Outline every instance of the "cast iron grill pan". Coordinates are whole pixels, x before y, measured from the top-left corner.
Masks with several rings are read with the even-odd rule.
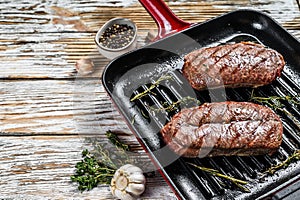
[[[300,162],[293,163],[287,168],[279,171],[274,175],[261,178],[261,173],[273,165],[283,161],[300,147],[300,112],[299,106],[286,103],[284,109],[291,114],[277,110],[276,113],[281,117],[284,127],[284,135],[282,144],[279,150],[273,155],[238,157],[239,156],[206,158],[182,158],[174,159],[174,153],[166,148],[159,131],[171,118],[174,114],[178,112],[184,107],[189,107],[208,102],[215,102],[227,100],[238,101],[249,101],[253,88],[225,89],[224,88],[198,92],[193,90],[187,81],[181,74],[181,70],[184,55],[197,48],[235,42],[248,41],[259,43],[276,50],[283,55],[287,63],[281,77],[276,79],[272,84],[255,89],[255,95],[264,97],[275,96],[295,95],[300,94],[300,46],[298,41],[269,17],[259,12],[248,10],[239,10],[224,15],[196,26],[120,57],[113,61],[106,67],[102,78],[105,88],[115,104],[126,120],[129,126],[179,198],[188,199],[256,199],[284,183],[299,176],[300,168]],[[223,179],[197,169],[186,163],[193,163],[201,166],[215,169],[226,175],[232,176],[239,179],[249,181],[245,187],[251,192],[245,192],[229,181]],[[153,109],[159,109],[192,95],[200,102],[189,102],[169,112],[163,111],[153,112]],[[160,78],[167,76],[172,78],[163,81],[146,95],[132,102],[129,100],[134,96],[143,93]],[[196,42],[186,41],[187,36]]]

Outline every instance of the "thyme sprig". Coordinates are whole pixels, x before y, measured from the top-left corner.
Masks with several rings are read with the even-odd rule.
[[[265,171],[266,174],[268,174],[272,175],[277,171],[280,169],[285,168],[291,164],[293,162],[300,160],[300,149],[296,150],[295,149],[294,153],[285,160],[282,162],[273,166],[272,166]]]
[[[275,110],[281,110],[282,112],[282,109],[285,105],[280,101],[285,101],[291,104],[296,105],[300,105],[300,100],[299,102],[300,95],[292,96],[273,96],[265,97],[255,96],[254,91],[253,89],[250,97],[250,101],[252,101],[265,104],[274,109]]]
[[[117,135],[111,131],[107,131],[106,135],[111,142],[115,146],[111,147],[108,143],[105,144],[98,142],[93,141],[94,148],[91,152],[87,149],[82,151],[82,160],[78,162],[75,166],[75,173],[70,177],[72,182],[77,182],[79,191],[91,190],[99,184],[109,184],[116,170],[123,165],[127,164],[132,162],[129,156],[126,152],[129,148],[129,146],[121,142]]]
[[[276,110],[280,111],[285,114],[300,128],[300,124],[299,122],[294,115],[287,110],[285,109],[285,105],[281,102],[287,102],[293,105],[300,105],[300,100],[299,102],[300,94],[298,94],[294,96],[273,96],[265,97],[255,96],[254,91],[253,89],[252,91],[250,101],[251,101],[267,105],[268,106],[274,110],[276,111]]]
[[[90,190],[97,186],[99,184],[109,184],[116,170],[116,168],[111,167],[105,164],[105,162],[99,161],[95,158],[95,156],[90,153],[89,150],[86,149],[82,151],[82,160],[76,164],[75,168],[76,168],[75,174],[71,176],[71,181],[76,182],[80,185],[78,185],[78,190],[82,191],[86,190]]]
[[[124,150],[125,151],[130,151],[130,148],[128,144],[124,144],[115,133],[109,130],[109,131],[106,132],[106,135],[108,139],[109,139],[111,143],[115,145],[115,146]]]
[[[235,185],[241,189],[246,192],[250,192],[251,191],[247,188],[242,185],[244,185],[249,184],[247,183],[249,182],[245,181],[229,176],[225,175],[221,173],[217,170],[209,168],[203,167],[200,166],[192,163],[187,163],[190,165],[203,171],[211,174],[215,176],[217,176],[228,180],[235,184]]]
[[[188,96],[186,97],[185,97],[177,101],[172,103],[173,104],[170,104],[167,102],[162,103],[163,108],[159,108],[149,107],[151,111],[157,112],[164,111],[170,112],[175,110],[178,109],[181,104],[186,104],[194,102],[198,105],[200,104],[200,101],[196,99],[189,96]]]
[[[134,101],[141,98],[145,96],[149,93],[151,93],[153,89],[154,89],[163,81],[172,79],[172,76],[170,75],[163,75],[165,76],[161,76],[160,78],[150,85],[150,87],[141,93],[140,93],[136,95],[132,98],[131,97],[130,101]]]

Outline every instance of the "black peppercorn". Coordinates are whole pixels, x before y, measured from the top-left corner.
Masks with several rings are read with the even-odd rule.
[[[113,49],[116,49],[124,47],[130,43],[134,37],[134,32],[133,27],[130,26],[126,24],[113,24],[112,26],[107,28],[102,34],[99,39],[99,42],[102,46]]]

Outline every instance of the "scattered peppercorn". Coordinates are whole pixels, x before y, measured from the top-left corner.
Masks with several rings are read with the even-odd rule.
[[[134,34],[134,32],[133,27],[130,26],[126,24],[113,24],[112,26],[107,28],[100,37],[99,40],[100,44],[105,47],[113,49],[118,49],[124,47],[130,43],[133,40],[135,32]]]

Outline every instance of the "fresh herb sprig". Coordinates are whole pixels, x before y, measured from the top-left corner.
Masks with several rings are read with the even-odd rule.
[[[228,180],[235,184],[235,185],[241,189],[246,192],[250,192],[251,191],[247,188],[242,185],[244,185],[249,184],[247,183],[249,182],[245,181],[229,176],[225,175],[221,173],[217,170],[209,168],[203,167],[200,166],[192,163],[187,163],[190,165],[205,172],[212,174],[212,175],[220,177]]]
[[[254,91],[253,89],[252,91],[250,101],[263,104],[268,106],[274,110],[277,111],[277,110],[280,111],[286,115],[300,128],[300,124],[297,118],[285,108],[285,104],[281,102],[287,102],[291,104],[292,105],[300,105],[300,100],[299,102],[300,96],[300,94],[293,96],[273,96],[265,97],[255,96]]]
[[[117,168],[113,168],[108,166],[103,162],[97,160],[89,151],[90,150],[85,149],[82,153],[82,160],[76,164],[75,168],[76,168],[75,174],[71,176],[71,180],[78,183],[78,190],[82,191],[89,190],[93,189],[95,187],[99,184],[109,184]]]
[[[189,96],[185,97],[177,101],[172,103],[173,104],[170,104],[166,102],[165,102],[161,105],[164,107],[160,108],[156,108],[150,107],[150,110],[156,112],[165,111],[170,112],[175,110],[179,108],[180,105],[185,104],[192,103],[196,103],[198,106],[200,103],[200,101],[196,99]]]
[[[299,150],[295,150],[294,153],[285,160],[282,162],[273,166],[272,166],[265,171],[266,174],[268,174],[272,175],[277,171],[283,168],[285,168],[291,164],[293,162],[300,160],[300,150],[298,149]]]
[[[255,96],[254,91],[254,89],[251,94],[250,101],[252,101],[265,104],[274,109],[275,110],[282,110],[282,109],[285,105],[280,101],[284,101],[294,105],[300,105],[300,100],[299,102],[300,95],[292,96],[273,96],[265,97]]]
[[[160,78],[150,85],[150,87],[141,93],[140,93],[136,95],[132,98],[131,97],[130,101],[134,101],[143,97],[152,92],[153,88],[154,89],[163,81],[172,79],[172,76],[170,75],[163,75],[165,76],[161,76]]]
[[[111,131],[107,131],[106,134],[107,138],[109,139],[111,143],[115,145],[115,146],[124,150],[125,151],[130,151],[130,149],[129,145],[125,144],[122,142],[121,141],[117,135]]]
[[[78,182],[78,190],[83,191],[87,190],[91,190],[99,184],[109,184],[116,170],[123,165],[127,164],[132,162],[129,156],[126,152],[129,148],[129,146],[121,142],[121,141],[114,132],[108,131],[106,134],[111,143],[115,145],[113,147],[108,144],[104,144],[97,142],[93,141],[94,150],[90,151],[86,149],[82,151],[82,160],[78,162],[75,166],[75,173],[70,177],[72,182]]]

